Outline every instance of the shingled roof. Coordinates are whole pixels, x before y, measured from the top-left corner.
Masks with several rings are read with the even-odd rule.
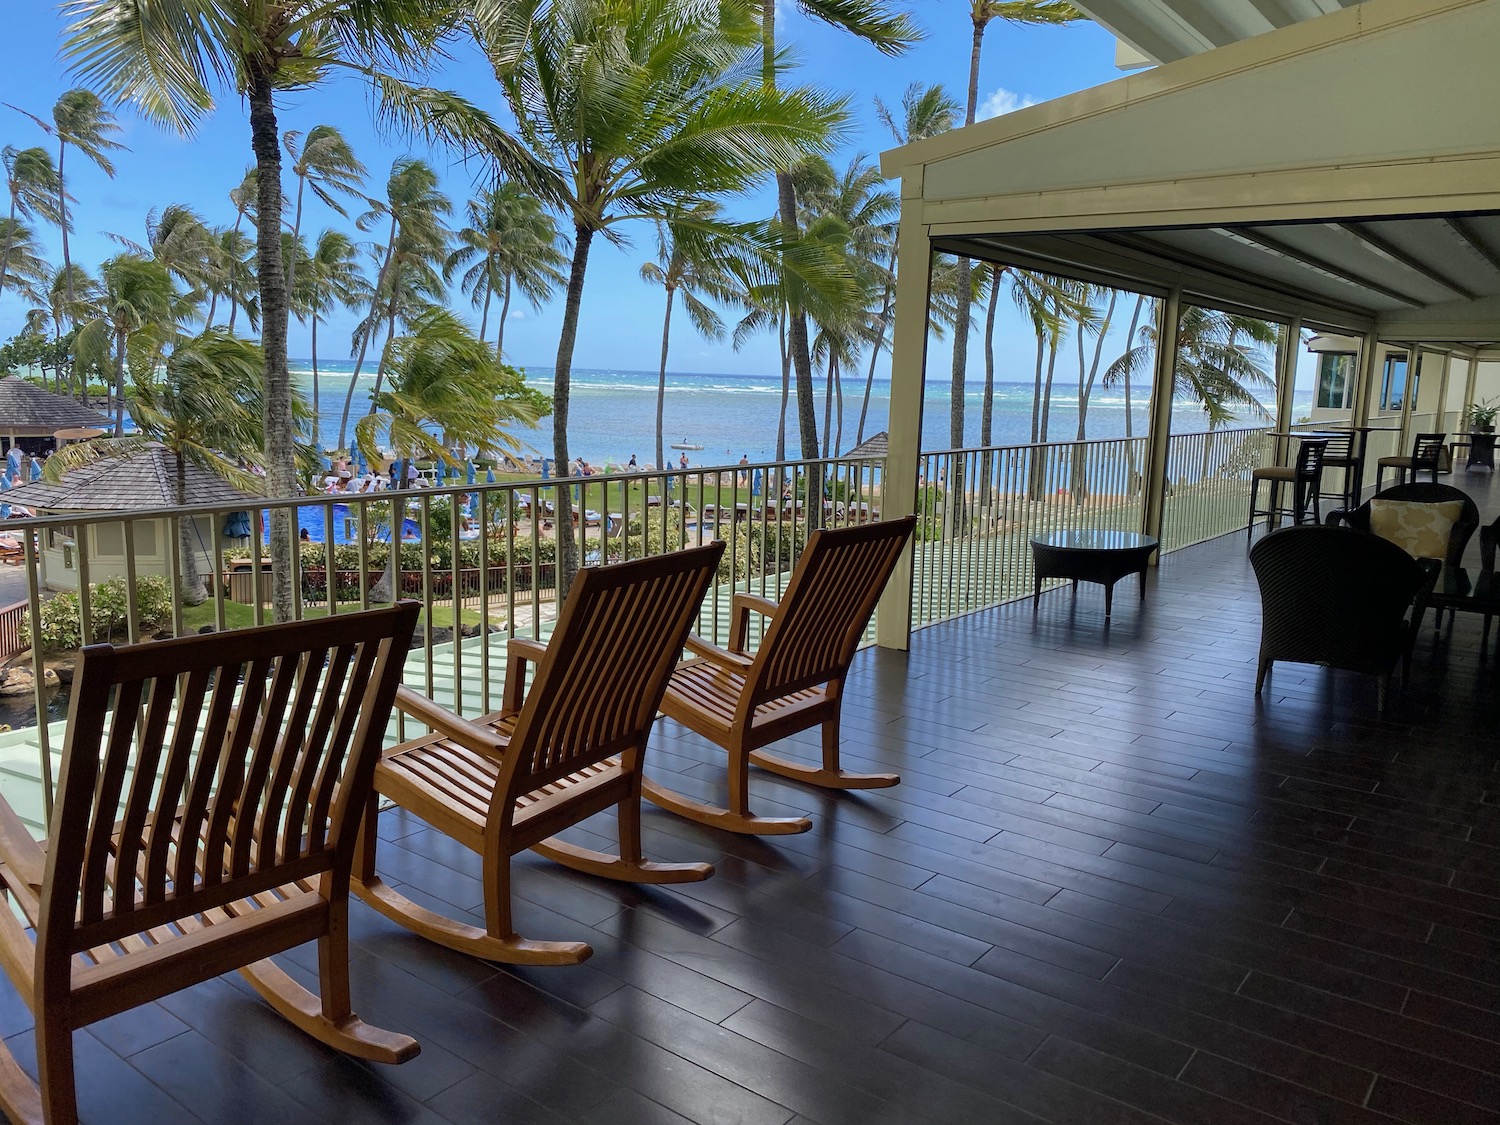
[[[848,451],[844,456],[848,458],[885,458],[888,454],[888,431],[881,431]]]
[[[0,434],[15,434],[19,436],[50,436],[58,429],[77,426],[106,427],[112,424],[97,412],[70,398],[51,393],[19,376],[0,377]]]
[[[146,510],[173,506],[177,503],[175,459],[164,446],[154,442],[130,458],[105,459],[68,472],[58,484],[43,479],[18,486],[0,495],[2,501],[41,510],[97,511]],[[238,490],[211,473],[188,462],[186,469],[186,503],[191,504],[232,504],[253,503],[256,498]]]

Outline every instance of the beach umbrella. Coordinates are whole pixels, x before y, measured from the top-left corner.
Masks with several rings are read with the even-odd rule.
[[[30,464],[30,472],[29,479],[32,481],[37,481],[41,479],[43,475],[42,467],[39,460],[33,459]]]
[[[361,476],[366,475],[369,471],[367,462],[361,450],[356,447],[355,452],[355,463]]]
[[[476,482],[476,468],[472,461],[466,461],[465,485],[473,487]]]
[[[751,485],[752,496],[760,496],[762,489],[762,471],[759,469],[755,469],[752,474]]]
[[[8,473],[4,475],[0,475],[0,492],[8,491],[12,486],[12,482],[9,477]]]
[[[11,505],[6,502],[0,502],[0,520],[11,518]]]
[[[225,537],[234,539],[247,538],[251,536],[250,516],[249,512],[243,511],[229,513],[225,520],[223,531]]]
[[[486,484],[495,484],[496,480],[492,466],[487,468],[486,473]]]

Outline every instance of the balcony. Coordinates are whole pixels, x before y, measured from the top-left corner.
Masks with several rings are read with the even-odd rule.
[[[868,648],[850,680],[843,749],[853,768],[900,770],[900,787],[837,797],[758,773],[752,783],[763,813],[812,816],[813,832],[770,840],[729,837],[646,807],[646,849],[660,859],[712,859],[715,878],[670,889],[606,885],[527,857],[516,864],[517,925],[530,936],[587,939],[597,955],[576,969],[501,969],[430,946],[355,903],[355,1004],[369,1020],[416,1035],[424,1050],[410,1065],[385,1069],[336,1056],[282,1024],[233,976],[195,988],[81,1034],[79,1082],[85,1121],[546,1121],[1175,1122],[1494,1122],[1500,1099],[1500,820],[1495,660],[1481,658],[1477,617],[1419,639],[1414,676],[1379,717],[1370,680],[1279,664],[1262,703],[1252,695],[1259,608],[1242,538],[1210,536],[1215,523],[1243,526],[1237,468],[1173,488],[1163,526],[1183,529],[1137,601],[1124,598],[1106,626],[1097,589],[1006,602],[1031,587],[1014,542],[1044,518],[1099,522],[1130,511],[1129,486],[1030,507],[1032,524],[983,520],[983,488],[961,522],[951,501],[934,502],[915,561],[916,603],[942,619],[912,634],[910,652]],[[548,632],[544,581],[496,574],[541,527],[513,515],[470,582],[427,559],[415,573],[429,613],[466,606],[503,631]],[[403,894],[451,913],[479,908],[478,860],[403,813],[382,815],[382,869]],[[794,542],[795,503],[759,503],[710,471],[642,491],[686,503],[698,518],[647,525],[661,549],[696,539],[712,506]],[[409,664],[407,681],[475,714],[499,684],[499,642],[441,640],[430,630]],[[720,800],[721,753],[666,720],[652,743],[649,770],[684,794]],[[1117,456],[1099,444],[937,455],[925,474],[997,482],[990,501],[1030,489],[1000,488],[997,464],[1065,466]],[[852,493],[827,519],[860,519],[878,495],[879,466],[758,466],[765,480],[843,479]],[[7,795],[40,767],[36,732],[15,732]],[[478,487],[480,515],[523,494],[541,512],[543,485]],[[26,1010],[7,989],[0,998],[6,1033],[28,1044]],[[1475,472],[1462,477],[1489,519],[1500,513],[1500,491]],[[443,489],[407,494],[421,527],[432,528]],[[326,612],[326,593],[306,570],[299,612]],[[732,579],[775,594],[782,568]],[[956,585],[992,607],[957,617]],[[705,630],[727,599],[729,577],[704,608]],[[598,845],[611,827],[602,821],[574,838]],[[236,613],[220,586],[212,614]],[[1224,440],[1249,457],[1253,435]],[[792,750],[817,755],[812,732]],[[330,520],[332,499],[307,502]],[[627,530],[618,551],[644,548]]]

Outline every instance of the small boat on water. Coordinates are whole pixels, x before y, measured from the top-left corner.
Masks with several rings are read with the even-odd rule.
[[[689,442],[685,437],[681,442],[671,443],[670,448],[678,450],[700,451],[705,448],[704,444]]]

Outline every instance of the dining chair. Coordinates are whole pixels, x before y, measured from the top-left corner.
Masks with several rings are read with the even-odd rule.
[[[1415,482],[1422,471],[1430,472],[1433,484],[1437,482],[1437,476],[1446,452],[1446,433],[1422,433],[1415,436],[1412,452],[1409,456],[1392,456],[1382,457],[1377,460],[1376,492],[1381,490],[1384,470],[1388,468],[1396,469],[1398,478],[1397,483],[1406,483],[1408,471]]]
[[[1319,437],[1302,439],[1294,464],[1286,466],[1265,466],[1252,471],[1249,515],[1247,521],[1247,544],[1250,540],[1257,517],[1266,516],[1267,530],[1273,530],[1273,521],[1290,514],[1294,524],[1305,523],[1310,512],[1313,522],[1321,522],[1320,500],[1322,471],[1328,439]],[[1266,508],[1257,507],[1261,481],[1269,482],[1270,490]],[[1291,485],[1291,505],[1282,504],[1280,490],[1285,485]]]

